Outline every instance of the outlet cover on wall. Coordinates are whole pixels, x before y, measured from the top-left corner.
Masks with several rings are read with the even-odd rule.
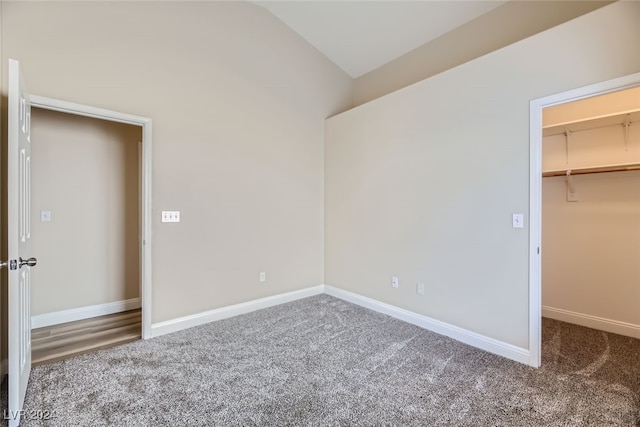
[[[40,211],[40,221],[43,222],[50,222],[51,220],[51,211]]]
[[[394,276],[392,278],[392,287],[397,288],[399,287],[399,281],[398,277]]]
[[[163,223],[170,222],[180,222],[180,211],[162,211],[162,221]]]
[[[424,283],[417,283],[416,287],[416,291],[418,295],[424,295],[425,293],[425,287]]]
[[[266,282],[266,272],[260,272],[259,277],[259,281],[262,282]]]

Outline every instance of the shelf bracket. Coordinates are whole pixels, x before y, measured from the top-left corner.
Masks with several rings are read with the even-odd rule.
[[[567,170],[566,173],[566,185],[567,189],[566,192],[567,202],[576,202],[578,201],[575,189],[574,177],[571,174],[571,170]]]

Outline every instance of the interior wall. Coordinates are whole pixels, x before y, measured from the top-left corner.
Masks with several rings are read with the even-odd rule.
[[[462,26],[453,30],[434,40],[411,51],[404,55],[356,79],[354,86],[354,105],[359,105],[415,83],[523,39],[597,9],[613,2],[611,1],[573,0],[567,1],[519,0],[509,2]]]
[[[46,110],[32,108],[32,252],[39,260],[37,268],[33,269],[31,315],[37,315],[88,306],[122,301],[139,297],[139,171],[138,144],[142,139],[141,127]],[[52,220],[44,223],[40,217],[41,211],[50,211]]]
[[[640,2],[618,2],[329,119],[326,123],[325,182],[325,279],[328,284],[379,300],[523,348],[528,348],[529,298],[528,270],[529,152],[530,100],[640,71],[640,52],[636,46],[640,36]],[[512,229],[512,213],[525,213],[524,229]],[[425,296],[416,295],[416,282],[425,283]],[[391,287],[391,276],[399,276],[400,288]]]
[[[152,322],[155,323],[323,283],[323,159],[324,119],[351,105],[352,79],[266,10],[247,2],[3,2],[3,68],[8,57],[20,60],[30,93],[147,117],[153,120],[152,189]],[[161,210],[181,210],[181,223],[160,223]],[[259,282],[259,272],[266,272],[267,282]]]

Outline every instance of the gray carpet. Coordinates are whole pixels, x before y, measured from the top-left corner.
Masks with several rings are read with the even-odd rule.
[[[321,295],[153,339],[133,343],[34,368],[25,402],[26,411],[54,411],[56,418],[50,421],[24,420],[24,426],[198,426],[257,425],[334,426],[349,425],[466,426],[640,426],[640,341],[551,320],[543,322],[543,367],[537,370],[493,355],[417,327],[325,295]]]

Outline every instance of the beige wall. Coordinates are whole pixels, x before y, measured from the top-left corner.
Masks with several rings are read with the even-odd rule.
[[[325,181],[325,277],[326,283],[434,318],[527,349],[528,343],[529,302],[528,297],[528,227],[513,230],[510,219],[513,212],[529,213],[529,103],[533,99],[640,71],[640,50],[636,49],[640,34],[640,2],[618,2],[332,118],[326,122]],[[415,295],[418,280],[426,285],[426,296]],[[390,284],[392,274],[400,277],[400,288],[394,289]]]
[[[153,323],[323,283],[323,119],[351,105],[351,79],[263,8],[244,2],[4,2],[3,7],[3,68],[9,56],[20,60],[31,93],[153,118],[153,247]],[[160,210],[181,210],[181,224],[160,224]],[[267,272],[267,283],[257,281],[260,271]]]
[[[611,3],[611,1],[574,0],[570,1],[520,0],[512,0],[482,16],[426,44],[421,46],[391,62],[356,79],[354,87],[354,105],[359,105],[407,86],[498,49]]]
[[[33,315],[125,300],[139,297],[139,254],[138,143],[142,137],[140,127],[33,108],[32,113],[32,252],[40,260],[33,272],[32,300],[31,305]],[[40,214],[42,210],[51,212],[51,222],[40,222]]]

